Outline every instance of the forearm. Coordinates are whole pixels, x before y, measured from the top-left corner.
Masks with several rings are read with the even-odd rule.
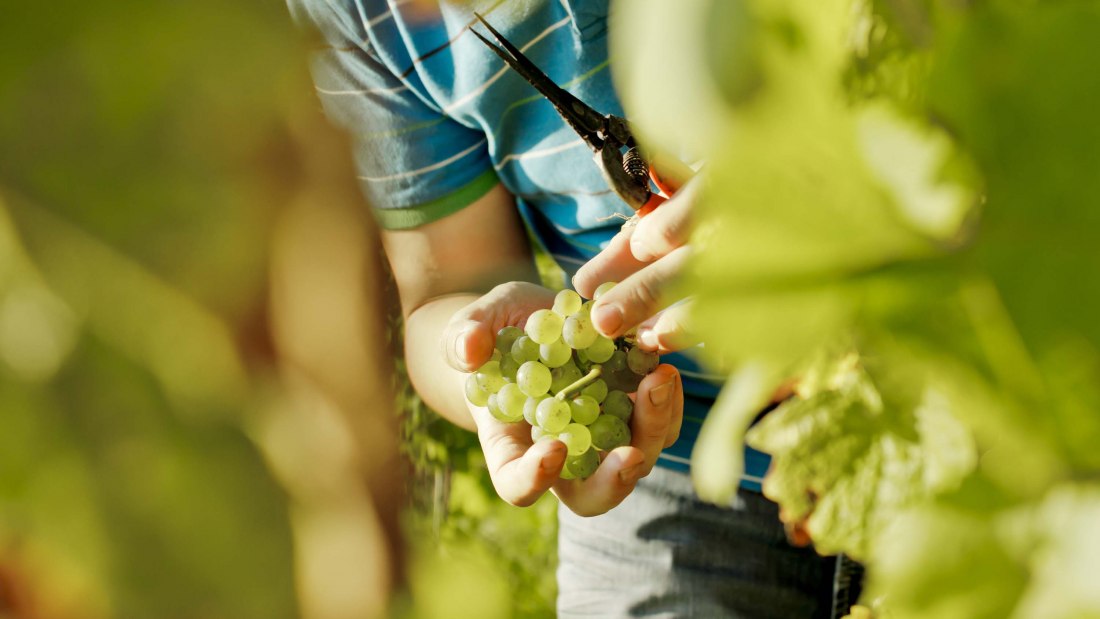
[[[460,310],[479,297],[476,293],[450,295],[431,300],[417,308],[407,316],[405,328],[405,352],[408,372],[412,385],[427,404],[445,418],[459,426],[471,430],[476,430],[464,394],[464,382],[468,375],[455,369],[446,361],[446,352],[442,349],[444,331],[452,317]]]
[[[405,349],[408,371],[412,384],[427,404],[461,427],[474,429],[473,421],[465,400],[464,387],[465,374],[457,368],[472,370],[467,364],[485,360],[491,352],[493,335],[503,321],[488,320],[475,339],[477,350],[467,350],[461,363],[455,350],[449,350],[441,344],[454,317],[483,296],[483,292],[503,282],[520,281],[537,281],[538,275],[534,267],[526,235],[510,194],[499,185],[478,200],[456,213],[416,229],[385,231],[383,241],[397,285],[406,322]],[[453,336],[447,346],[456,346]]]

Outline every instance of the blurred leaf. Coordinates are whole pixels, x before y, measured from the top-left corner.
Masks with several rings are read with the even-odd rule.
[[[854,353],[832,363],[829,357],[815,384],[803,385],[796,396],[765,417],[747,436],[748,444],[773,456],[772,468],[764,484],[765,495],[778,502],[791,519],[808,518],[807,526],[816,548],[822,554],[846,553],[858,559],[867,557],[872,539],[904,508],[928,496],[955,488],[977,465],[976,444],[968,431],[955,417],[946,396],[927,383],[921,388],[921,376],[908,376],[909,399],[895,389],[887,400],[882,396],[884,385],[876,384],[861,366],[859,358]]]
[[[692,480],[697,494],[702,499],[720,505],[730,505],[735,499],[744,468],[743,450],[735,448],[743,443],[746,430],[779,385],[780,380],[763,365],[751,365],[742,368],[729,378],[718,398],[705,418],[703,427],[692,451],[692,461],[698,464],[691,469]]]
[[[875,571],[869,586],[873,595],[888,591],[890,616],[905,619],[910,617],[977,618],[988,617],[1074,619],[1100,616],[1100,593],[1094,585],[1100,541],[1095,524],[1100,516],[1100,494],[1094,485],[1066,484],[1052,489],[1041,502],[1009,509],[959,505],[955,499],[909,511],[891,524],[875,549]]]
[[[1041,358],[1071,339],[1084,356],[1095,356],[1100,344],[1100,288],[1078,274],[1100,272],[1100,182],[1099,128],[1093,103],[1100,99],[1100,77],[1079,61],[1100,55],[1100,6],[1090,2],[1006,6],[1001,10],[979,9],[949,41],[932,77],[931,106],[956,131],[971,150],[987,178],[989,207],[984,214],[975,254],[993,284],[1027,355]],[[1054,398],[1073,400],[1077,394],[1066,392]]]
[[[924,506],[895,517],[875,544],[872,562],[875,568],[868,573],[867,595],[886,595],[890,618],[899,619],[934,617],[945,619],[1001,619],[1011,616],[1027,578],[1027,572],[1002,545],[988,514],[941,507]]]
[[[286,112],[295,106],[312,105],[301,53],[284,6],[251,0],[230,5],[204,0],[188,3],[119,1],[97,6],[71,0],[63,0],[27,13],[24,19],[9,15],[0,25],[0,40],[12,48],[0,70],[0,183],[68,217],[76,224],[217,309],[237,316],[249,309],[241,290],[255,291],[264,266],[262,253],[271,203],[294,176],[295,163],[287,148]]]
[[[78,344],[74,358],[54,381],[57,387],[48,397],[38,396],[0,372],[0,394],[26,394],[20,399],[0,398],[0,405],[9,412],[0,453],[24,456],[6,459],[0,491],[6,504],[3,536],[29,539],[34,546],[54,549],[55,563],[47,570],[75,571],[105,594],[117,616],[191,617],[218,610],[239,617],[287,617],[294,610],[290,563],[289,528],[281,494],[271,481],[252,444],[232,425],[191,425],[181,421],[147,372],[89,337]]]

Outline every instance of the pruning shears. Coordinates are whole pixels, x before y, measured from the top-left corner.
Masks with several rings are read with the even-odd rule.
[[[476,17],[500,45],[495,44],[472,28],[474,34],[545,97],[556,109],[568,125],[572,127],[595,153],[594,159],[609,187],[640,217],[665,200],[650,190],[650,180],[668,197],[695,173],[690,168],[673,157],[656,154],[648,159],[642,155],[627,120],[612,114],[602,114],[556,84],[517,48],[495,29],[479,14],[475,13]],[[660,173],[655,169],[650,160],[657,160]]]

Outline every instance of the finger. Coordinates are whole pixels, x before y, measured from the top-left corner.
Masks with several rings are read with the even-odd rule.
[[[491,357],[494,346],[494,336],[488,324],[456,315],[448,324],[440,341],[443,348],[444,355],[450,365],[457,370],[465,372],[472,372],[488,361]]]
[[[656,462],[659,454],[665,447],[669,437],[677,428],[683,413],[683,394],[678,371],[671,365],[661,364],[642,381],[636,394],[634,411],[631,420],[632,445],[645,453],[644,474],[648,474]]]
[[[444,357],[453,368],[465,372],[474,371],[490,359],[495,344],[495,334],[501,328],[508,325],[521,326],[526,317],[538,309],[552,306],[554,293],[540,286],[526,282],[509,282],[495,287],[487,293],[462,309],[453,316],[444,330],[441,340]]]
[[[806,547],[812,544],[812,539],[806,529],[798,523],[792,523],[784,522],[783,524],[785,533],[789,544],[798,548]]]
[[[593,298],[595,290],[600,284],[612,281],[621,281],[645,266],[643,262],[637,260],[633,255],[630,248],[630,238],[636,227],[630,227],[623,229],[615,235],[604,249],[581,267],[572,280],[574,287],[581,296],[589,299]]]
[[[800,519],[792,518],[782,507],[780,510],[780,519],[783,525],[788,542],[793,546],[798,547],[805,547],[812,544],[812,539],[807,529],[808,517],[804,517]]]
[[[591,317],[593,324],[600,333],[609,338],[615,338],[657,313],[662,308],[661,294],[666,284],[681,271],[689,255],[689,247],[681,247],[623,280],[599,299],[592,307]]]
[[[663,354],[687,348],[699,343],[698,338],[694,335],[694,331],[688,327],[692,311],[692,299],[686,299],[665,309],[638,325],[637,334],[637,344],[644,350],[653,351]]]
[[[630,238],[630,249],[634,258],[643,263],[651,262],[686,244],[690,233],[691,215],[697,191],[698,184],[691,184],[673,197],[662,204],[651,212],[640,218]]]
[[[581,516],[592,516],[604,513],[616,506],[632,491],[637,482],[643,475],[645,456],[639,449],[631,446],[623,446],[615,449],[608,453],[594,474],[585,480],[562,480],[553,486],[553,493],[572,511]]]
[[[525,423],[504,424],[494,419],[484,407],[471,407],[478,427],[478,435],[492,482],[499,496],[506,501],[517,506],[528,506],[538,499],[558,478],[567,454],[565,444],[556,440],[539,441],[533,444],[530,439],[530,427]]]

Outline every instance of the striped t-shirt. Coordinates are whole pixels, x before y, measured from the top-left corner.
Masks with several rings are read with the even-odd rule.
[[[359,181],[383,228],[409,229],[443,218],[474,202],[499,182],[515,196],[520,213],[536,239],[567,273],[565,284],[577,268],[604,247],[632,211],[608,187],[595,164],[591,150],[561,118],[551,104],[469,32],[477,11],[562,87],[602,113],[623,114],[612,85],[607,49],[607,0],[489,0],[438,4],[438,10],[426,10],[422,1],[405,0],[288,0],[294,18],[321,37],[312,65],[317,91],[328,115],[353,135]],[[685,416],[680,440],[661,454],[659,465],[687,471],[690,454],[706,411],[711,407],[723,377],[706,375],[687,355],[677,354],[661,358],[680,368],[685,391]],[[757,490],[769,460],[764,454],[747,449],[743,486]]]

